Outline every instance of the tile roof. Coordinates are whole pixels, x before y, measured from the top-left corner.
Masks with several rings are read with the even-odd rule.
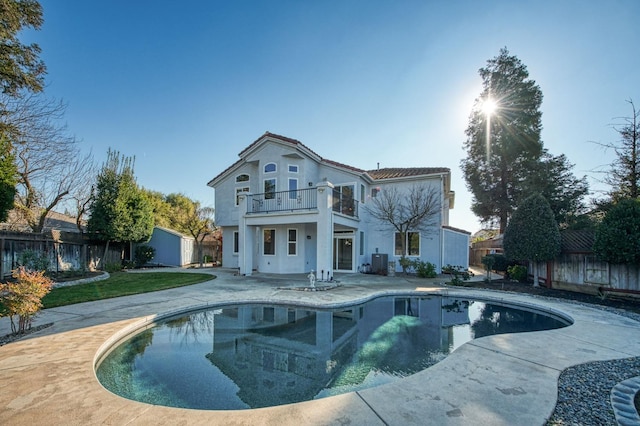
[[[450,168],[436,167],[428,167],[426,168],[386,168],[367,171],[367,172],[374,180],[399,178],[417,176],[437,174],[450,172]]]

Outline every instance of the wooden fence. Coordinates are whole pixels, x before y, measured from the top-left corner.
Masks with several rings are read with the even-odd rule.
[[[111,247],[105,255],[105,244],[91,240],[85,235],[76,233],[57,231],[53,230],[45,233],[22,233],[10,231],[0,231],[0,247],[2,251],[2,258],[0,262],[0,278],[5,278],[11,275],[12,271],[18,266],[23,253],[28,250],[36,252],[48,260],[49,270],[53,272],[95,270],[101,262],[105,264],[121,262],[122,251],[120,247]]]

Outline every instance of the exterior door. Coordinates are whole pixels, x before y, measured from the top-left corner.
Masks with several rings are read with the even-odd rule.
[[[334,258],[333,267],[334,271],[340,271],[353,272],[353,261],[354,241],[352,236],[341,236],[334,238]]]

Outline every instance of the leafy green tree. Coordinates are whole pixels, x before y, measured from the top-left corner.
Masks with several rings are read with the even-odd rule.
[[[172,228],[172,218],[173,216],[172,207],[166,200],[166,195],[160,192],[144,189],[148,199],[152,206],[155,226],[167,228]]]
[[[121,156],[118,152],[109,150],[107,160],[98,175],[90,215],[87,226],[89,231],[97,238],[106,242],[105,249],[105,255],[111,242],[147,242],[152,235],[154,223],[152,206],[145,193],[138,186],[135,180],[133,161],[130,157]]]
[[[17,170],[14,156],[10,145],[4,137],[0,137],[0,223],[6,220],[8,216],[8,212],[14,207],[14,201],[16,193],[17,175]]]
[[[166,202],[170,205],[172,214],[171,227],[176,230],[191,236],[195,239],[198,256],[201,266],[203,262],[203,241],[207,236],[212,234],[215,230],[213,219],[214,208],[201,206],[199,202],[194,201],[182,194],[169,194],[166,198]]]
[[[487,61],[487,65],[479,70],[483,83],[483,90],[475,102],[466,132],[467,139],[464,145],[467,152],[467,158],[462,160],[461,165],[468,188],[473,195],[472,210],[483,222],[499,224],[500,232],[503,233],[514,208],[523,195],[524,183],[535,170],[543,153],[543,145],[540,138],[542,93],[535,81],[530,79],[526,66],[516,57],[503,47],[498,56]],[[487,109],[487,105],[496,105],[493,112]]]
[[[606,214],[596,231],[593,250],[600,259],[604,261],[616,264],[640,264],[640,199],[628,199],[622,200],[613,206]]]
[[[39,57],[40,47],[36,44],[25,45],[19,41],[18,34],[25,29],[39,29],[43,23],[42,8],[36,0],[0,0],[0,86],[3,93],[16,97],[21,90],[28,90],[34,92],[42,92],[46,68],[43,62]]]
[[[504,251],[507,258],[516,261],[530,261],[534,263],[534,286],[538,286],[538,262],[552,260],[560,253],[560,232],[552,211],[546,199],[541,194],[535,194],[524,199],[513,214],[505,231],[503,242]]]

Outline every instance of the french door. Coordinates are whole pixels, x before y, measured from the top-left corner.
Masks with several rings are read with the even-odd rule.
[[[353,236],[338,236],[334,238],[334,249],[333,270],[336,271],[353,272],[354,270],[353,262],[354,256],[354,240]]]

